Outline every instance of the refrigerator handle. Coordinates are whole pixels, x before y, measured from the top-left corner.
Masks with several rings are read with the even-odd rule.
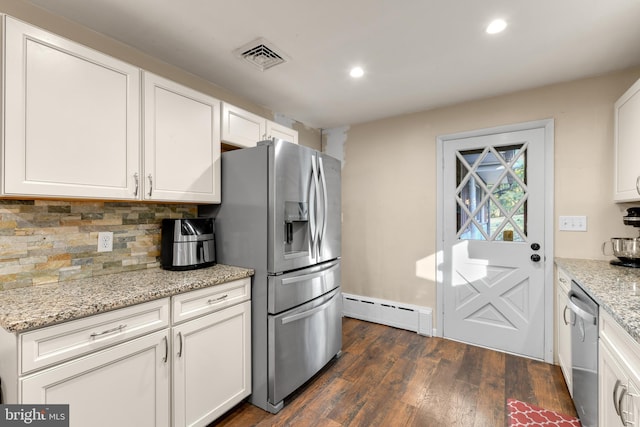
[[[328,206],[327,199],[327,189],[325,173],[324,168],[323,161],[322,157],[318,156],[319,167],[320,171],[320,176],[322,185],[323,193],[323,197],[322,206],[323,210],[322,225],[321,232],[319,232],[319,239],[318,252],[319,252],[318,256],[321,256],[322,252],[322,247],[327,227]]]
[[[312,165],[312,183],[309,195],[309,212],[310,240],[312,249],[311,254],[312,258],[317,258],[316,252],[318,228],[316,213],[317,204],[318,182],[318,178],[316,162],[314,156],[311,163]]]

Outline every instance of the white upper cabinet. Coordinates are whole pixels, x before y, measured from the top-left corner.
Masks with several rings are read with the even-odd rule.
[[[254,147],[258,141],[265,139],[266,133],[266,119],[227,103],[223,103],[222,112],[222,140],[230,144],[241,147]]]
[[[237,107],[227,103],[223,103],[222,110],[222,128],[221,137],[223,141],[231,145],[243,148],[256,146],[257,142],[265,139],[280,138],[292,142],[298,143],[298,132]]]
[[[615,104],[615,125],[614,138],[615,144],[614,187],[614,200],[618,202],[640,201],[640,162],[637,161],[640,157],[640,79],[628,90],[622,96]]]
[[[280,124],[271,121],[267,121],[266,130],[267,138],[269,139],[274,138],[279,139],[298,144],[298,133],[297,131]]]
[[[219,203],[221,199],[220,186],[220,101],[214,98],[148,72],[144,72],[144,163],[143,196],[145,200],[156,200]]]
[[[141,90],[141,72],[139,68],[7,16],[5,44],[5,124],[3,183],[3,195],[128,200],[140,200],[220,203],[220,101],[214,98],[150,73],[144,72],[144,96]]]
[[[5,104],[4,193],[8,195],[21,195],[126,199],[136,199],[136,175],[139,167],[139,151],[140,73],[138,68],[7,16],[5,38]]]

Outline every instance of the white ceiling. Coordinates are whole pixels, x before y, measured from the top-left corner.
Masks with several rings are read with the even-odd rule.
[[[28,0],[34,4],[105,34],[210,81],[267,108],[314,127],[328,128],[357,123],[599,74],[640,64],[640,0],[245,0]],[[290,61],[263,72],[234,56],[233,50],[258,37],[264,37],[289,56]],[[483,29],[496,16],[508,20],[506,32],[490,37]],[[361,65],[367,74],[355,81],[347,75],[353,65]]]

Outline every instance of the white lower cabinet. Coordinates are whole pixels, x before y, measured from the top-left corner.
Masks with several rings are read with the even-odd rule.
[[[205,426],[234,406],[251,393],[251,349],[250,345],[251,303],[248,301],[173,327],[173,382],[174,426]]]
[[[599,373],[599,425],[608,427],[629,426],[637,426],[640,421],[640,395],[638,387],[640,383],[640,345],[636,342],[606,313],[601,310],[600,315]]]
[[[558,363],[561,369],[570,394],[573,395],[572,380],[571,329],[570,318],[571,312],[568,308],[568,294],[571,284],[569,277],[564,271],[558,267],[556,281],[556,317],[555,321],[556,325],[556,354]]]
[[[162,330],[78,359],[53,367],[20,379],[20,402],[32,404],[69,404],[70,426],[115,426],[156,427],[169,425],[170,396],[169,392],[170,376],[170,366],[168,362],[168,330]]]
[[[635,425],[635,420],[638,420],[638,392],[635,383],[629,378],[629,374],[621,365],[619,360],[609,348],[606,344],[600,347],[600,367],[599,378],[601,395],[600,414],[600,425],[614,427]]]
[[[251,394],[251,310],[250,279],[246,278],[165,298],[14,335],[0,328],[0,373],[5,404],[69,404],[71,427],[96,426],[148,427],[177,426],[205,426]]]

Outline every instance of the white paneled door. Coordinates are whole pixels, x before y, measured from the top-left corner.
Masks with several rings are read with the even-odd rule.
[[[442,149],[443,171],[442,177],[443,211],[442,221],[443,235],[443,335],[448,338],[538,359],[544,359],[545,340],[545,128],[537,128],[449,140],[445,141]]]

